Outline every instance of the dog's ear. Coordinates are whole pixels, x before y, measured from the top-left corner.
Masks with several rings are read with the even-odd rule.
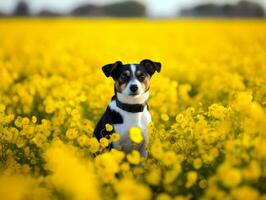
[[[154,62],[150,60],[146,59],[143,60],[139,63],[144,66],[148,73],[152,76],[155,72],[156,71],[159,73],[161,69],[161,63],[157,62]]]
[[[106,77],[110,77],[110,76],[114,78],[116,73],[115,73],[118,69],[118,67],[122,65],[122,62],[120,61],[116,61],[116,62],[112,64],[108,64],[102,67],[102,69]]]

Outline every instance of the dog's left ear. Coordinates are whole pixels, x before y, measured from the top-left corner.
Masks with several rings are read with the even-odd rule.
[[[144,66],[147,71],[150,75],[151,77],[155,72],[156,70],[159,73],[161,70],[161,63],[157,62],[154,62],[148,59],[145,59],[141,61],[140,64]]]
[[[115,74],[116,74],[115,72],[119,69],[117,68],[123,64],[121,63],[123,62],[119,61],[114,62],[116,63],[108,64],[102,67],[102,69],[106,77],[110,77],[110,76],[114,78],[115,78]]]

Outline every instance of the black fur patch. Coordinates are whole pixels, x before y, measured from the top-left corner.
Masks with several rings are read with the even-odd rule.
[[[105,125],[108,124],[112,124],[110,125],[117,124],[121,124],[123,123],[123,119],[121,115],[117,112],[113,110],[111,110],[109,106],[108,106],[105,112],[97,124],[94,131],[94,136],[99,140],[103,137],[109,137],[114,131],[109,132],[105,129]]]

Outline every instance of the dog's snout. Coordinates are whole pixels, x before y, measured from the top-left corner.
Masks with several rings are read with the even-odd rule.
[[[138,86],[136,84],[132,84],[131,86],[130,84],[130,89],[132,92],[136,92],[138,90]]]

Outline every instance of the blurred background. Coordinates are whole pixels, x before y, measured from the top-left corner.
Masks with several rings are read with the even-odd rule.
[[[210,1],[206,0],[140,0],[131,1],[127,0],[0,0],[0,17],[70,17],[119,17],[137,17],[160,18],[194,17],[215,17],[238,18],[246,17],[253,18],[261,18],[265,17],[266,4],[266,0],[214,0]]]

